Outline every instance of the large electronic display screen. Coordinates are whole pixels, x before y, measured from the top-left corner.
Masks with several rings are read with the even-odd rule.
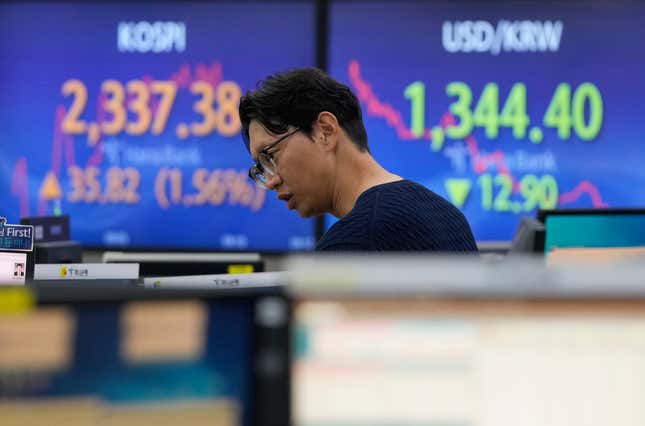
[[[0,215],[16,223],[20,217],[69,213],[73,238],[86,245],[101,247],[280,251],[312,249],[314,242],[314,224],[289,211],[271,194],[253,185],[246,175],[252,160],[242,142],[238,112],[239,97],[264,78],[278,70],[315,65],[315,6],[314,1],[232,2],[29,2],[0,3]]]
[[[522,215],[534,215],[535,210],[562,207],[632,207],[645,205],[645,174],[642,164],[645,153],[642,126],[645,115],[642,43],[645,38],[645,5],[639,2],[544,2],[340,1],[330,2],[329,64],[332,75],[345,83],[356,93],[362,105],[372,153],[388,170],[421,183],[451,201],[466,214],[478,241],[510,241]]]

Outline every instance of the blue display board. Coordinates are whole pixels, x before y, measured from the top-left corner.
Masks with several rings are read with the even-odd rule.
[[[312,249],[314,241],[312,221],[303,220],[267,192],[254,186],[246,175],[251,159],[242,142],[237,109],[240,95],[255,87],[259,80],[279,70],[315,64],[315,7],[312,1],[276,2],[206,2],[10,3],[0,4],[0,82],[0,215],[17,224],[19,217],[65,213],[71,216],[72,238],[90,246],[115,247],[281,251]]]
[[[478,241],[511,240],[521,215],[533,215],[536,208],[574,207],[624,207],[645,205],[645,174],[642,164],[645,153],[641,128],[645,115],[642,43],[645,38],[645,4],[635,2],[515,2],[332,1],[330,15],[329,65],[332,75],[350,86],[362,104],[372,155],[390,171],[421,183],[453,202],[467,217]]]

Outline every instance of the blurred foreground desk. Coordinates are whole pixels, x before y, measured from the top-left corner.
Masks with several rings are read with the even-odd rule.
[[[372,256],[366,257],[295,259],[291,264],[293,274],[295,347],[292,372],[294,425],[301,426],[373,425],[558,426],[642,426],[645,422],[645,303],[645,269],[640,265],[593,269],[546,268],[543,259],[495,263],[491,264],[471,259]]]

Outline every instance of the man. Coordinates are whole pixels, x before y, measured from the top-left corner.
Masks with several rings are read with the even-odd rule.
[[[259,186],[276,191],[279,199],[285,201],[289,209],[295,209],[303,218],[329,213],[340,218],[317,243],[316,251],[399,251],[422,250],[457,252],[476,252],[477,248],[469,225],[461,212],[451,204],[425,187],[387,171],[374,160],[368,148],[367,137],[358,100],[349,88],[317,69],[305,68],[276,74],[261,82],[257,89],[242,96],[239,109],[244,139],[256,163],[249,171],[250,176]]]

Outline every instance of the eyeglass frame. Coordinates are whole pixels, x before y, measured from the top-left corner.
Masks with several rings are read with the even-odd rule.
[[[276,172],[271,174],[273,175],[277,174],[277,166],[273,154],[268,152],[280,143],[296,133],[301,129],[296,127],[294,130],[284,135],[261,150],[258,154],[256,162],[249,169],[248,175],[250,179],[254,181],[255,184],[263,188],[267,189],[266,184],[256,179],[257,171],[264,176],[266,181],[266,169],[262,166],[261,161],[265,161],[275,169],[276,169]],[[262,156],[264,160],[260,160]]]

